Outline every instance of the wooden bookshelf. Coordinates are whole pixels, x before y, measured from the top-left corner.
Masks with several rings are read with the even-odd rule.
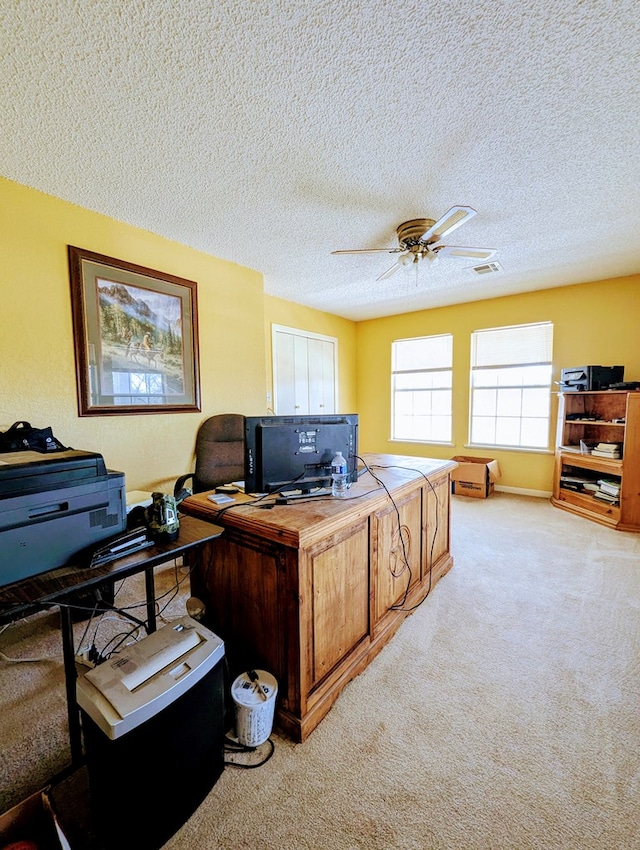
[[[569,392],[560,394],[552,502],[556,506],[619,530],[640,531],[640,392],[613,391]],[[621,446],[620,458],[608,458],[594,455],[588,451],[599,443],[613,443]],[[619,486],[618,498],[610,502],[604,497],[598,483],[604,480]]]

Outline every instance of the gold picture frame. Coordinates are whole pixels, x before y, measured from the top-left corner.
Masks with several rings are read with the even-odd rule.
[[[73,246],[68,246],[79,416],[189,412],[200,411],[200,389],[198,343],[197,286],[195,282]]]

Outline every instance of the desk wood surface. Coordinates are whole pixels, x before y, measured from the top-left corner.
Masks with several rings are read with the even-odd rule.
[[[276,495],[256,499],[240,492],[234,498],[234,504],[218,505],[209,499],[210,491],[190,496],[181,505],[181,509],[187,514],[214,522],[218,521],[226,527],[243,530],[288,547],[303,548],[334,533],[344,526],[368,515],[388,503],[388,491],[392,491],[395,498],[400,498],[421,479],[432,479],[455,468],[458,464],[454,461],[419,458],[399,455],[369,453],[362,456],[368,468],[363,470],[357,482],[352,485],[345,499],[337,499],[330,495],[297,500],[286,504],[275,504]]]

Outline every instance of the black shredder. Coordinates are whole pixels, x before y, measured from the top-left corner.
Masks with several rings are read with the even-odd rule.
[[[224,767],[224,645],[221,639],[187,615],[167,625],[85,674],[78,681],[77,693],[82,719],[91,801],[93,831],[98,846],[104,850],[157,850],[185,823],[217,781]]]

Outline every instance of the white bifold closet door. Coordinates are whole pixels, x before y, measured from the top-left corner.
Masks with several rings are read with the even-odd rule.
[[[273,324],[272,329],[274,412],[278,415],[332,414],[336,412],[337,386],[337,339]]]

